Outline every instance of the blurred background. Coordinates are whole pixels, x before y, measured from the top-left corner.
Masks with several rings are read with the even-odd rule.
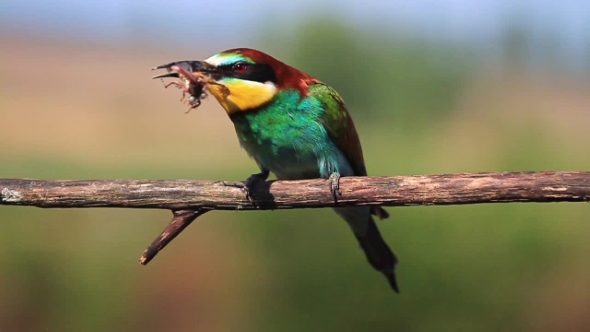
[[[464,172],[534,170],[589,170],[590,159],[590,4],[582,1],[434,0],[394,1],[171,1],[4,1],[0,3],[0,176],[51,179],[102,179],[121,178],[243,180],[258,168],[239,147],[231,122],[212,98],[187,115],[175,89],[165,90],[158,80],[151,80],[153,66],[176,60],[201,59],[225,49],[241,46],[259,48],[333,85],[346,100],[358,127],[370,175],[399,175]],[[256,212],[213,212],[201,217],[146,267],[138,265],[139,255],[171,219],[169,211],[110,209],[45,209],[0,206],[0,242],[0,331],[280,331],[371,330],[422,331],[445,330],[494,331],[501,330],[542,331],[590,329],[590,229],[588,204],[560,203],[388,208],[392,218],[379,222],[382,233],[399,257],[398,276],[402,295],[393,295],[384,278],[370,268],[347,226],[329,209]]]

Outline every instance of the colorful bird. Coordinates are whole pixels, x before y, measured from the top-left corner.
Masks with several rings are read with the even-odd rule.
[[[260,181],[266,181],[271,171],[279,179],[302,179],[323,178],[330,179],[333,194],[337,193],[340,176],[367,176],[361,145],[355,126],[343,100],[335,90],[319,80],[260,51],[246,48],[236,48],[216,54],[203,61],[176,61],[153,69],[166,69],[170,72],[153,78],[178,77],[186,87],[185,91],[190,94],[190,90],[202,91],[200,85],[205,85],[207,91],[215,97],[233,122],[240,144],[259,166],[260,172],[249,176],[245,182],[246,193]],[[394,270],[397,259],[382,237],[371,214],[383,219],[388,217],[388,213],[381,207],[355,207],[337,207],[333,209],[350,225],[371,266],[384,274],[395,291],[399,292]]]

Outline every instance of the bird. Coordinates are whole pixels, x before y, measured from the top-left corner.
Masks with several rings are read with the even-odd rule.
[[[330,189],[334,195],[338,194],[340,177],[367,175],[360,139],[351,116],[343,99],[334,88],[316,78],[261,51],[250,48],[233,48],[213,55],[204,60],[191,60],[175,61],[152,69],[167,69],[168,73],[153,78],[178,77],[186,86],[185,93],[194,90],[203,91],[198,85],[205,85],[207,90],[223,108],[233,123],[240,145],[257,164],[260,172],[250,175],[243,183],[247,195],[259,182],[268,180],[271,171],[279,180],[289,180],[325,178],[330,180]],[[390,216],[381,206],[342,206],[332,208],[350,227],[371,266],[384,275],[395,292],[399,293],[395,270],[398,259],[382,237],[373,216],[384,219]],[[197,85],[197,89],[192,88],[192,84]]]

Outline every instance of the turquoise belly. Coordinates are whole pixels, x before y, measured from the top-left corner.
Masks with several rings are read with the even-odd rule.
[[[280,179],[328,178],[331,173],[337,172],[343,175],[353,175],[352,169],[344,156],[331,139],[321,124],[317,120],[323,111],[319,107],[310,107],[309,102],[301,108],[301,102],[285,100],[296,96],[288,95],[282,98],[282,102],[274,101],[264,109],[247,112],[232,119],[241,145],[258,163],[272,172]]]

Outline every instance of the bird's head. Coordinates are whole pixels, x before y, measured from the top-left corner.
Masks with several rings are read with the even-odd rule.
[[[205,76],[205,89],[212,94],[229,115],[254,109],[271,101],[278,92],[289,89],[294,89],[304,96],[309,83],[315,79],[297,69],[286,64],[263,52],[247,48],[237,48],[221,52],[201,61],[177,61],[169,64],[156,67],[157,69],[164,68],[168,69],[174,65],[180,67],[194,75]],[[155,78],[177,76],[186,81],[182,74],[173,73],[157,76]]]

